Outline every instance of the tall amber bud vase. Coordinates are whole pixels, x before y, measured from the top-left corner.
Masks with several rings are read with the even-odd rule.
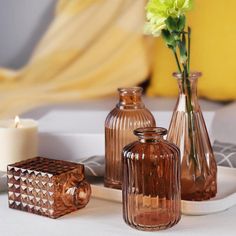
[[[198,72],[190,73],[189,78],[183,79],[182,73],[174,73],[173,75],[177,78],[179,89],[179,94],[176,106],[174,110],[169,130],[167,140],[179,146],[181,153],[181,190],[182,199],[200,201],[209,199],[215,196],[217,191],[217,166],[205,123],[200,106],[198,102],[197,91],[197,83],[198,79],[202,74]]]
[[[135,137],[132,131],[140,127],[148,127],[155,126],[155,120],[153,116],[150,111],[146,109],[142,101],[142,88],[138,87],[134,87],[132,88],[122,88],[118,89],[119,95],[119,101],[115,108],[110,112],[106,119],[105,124],[105,186],[113,188],[121,189],[122,185],[122,153],[123,147],[135,140]]]

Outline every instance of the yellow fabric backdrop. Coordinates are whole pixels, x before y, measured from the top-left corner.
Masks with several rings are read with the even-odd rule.
[[[149,71],[146,48],[142,34],[145,0],[62,0],[58,2],[54,20],[51,24],[47,32],[34,52],[30,61],[25,67],[18,71],[14,71],[3,69],[0,70],[0,117],[10,117],[21,113],[31,108],[45,104],[69,102],[78,100],[104,96],[115,92],[118,87],[135,85],[147,78]]]

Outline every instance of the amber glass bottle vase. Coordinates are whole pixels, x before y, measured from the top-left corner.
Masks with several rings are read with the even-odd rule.
[[[163,128],[141,128],[134,131],[135,135],[137,135],[139,140],[130,144],[123,149],[123,164],[124,168],[123,177],[123,216],[126,223],[130,226],[140,230],[153,231],[169,228],[178,223],[181,217],[180,209],[181,205],[180,174],[180,152],[177,146],[164,140],[163,136],[167,134],[167,130]]]
[[[208,133],[200,106],[198,102],[197,91],[197,82],[202,73],[199,72],[190,73],[189,77],[184,80],[181,73],[174,73],[173,75],[177,78],[179,89],[179,94],[176,106],[174,110],[169,130],[167,139],[178,146],[181,152],[181,183],[182,199],[187,200],[198,201],[207,200],[215,196],[217,192],[217,166]]]
[[[153,116],[149,110],[145,108],[141,98],[142,94],[142,88],[138,87],[134,87],[132,88],[122,88],[118,89],[119,93],[119,101],[115,108],[110,112],[106,119],[105,124],[105,186],[113,188],[121,189],[122,185],[122,151],[123,147],[129,143],[134,141],[135,137],[132,131],[140,127],[148,127],[155,126],[155,120]]]

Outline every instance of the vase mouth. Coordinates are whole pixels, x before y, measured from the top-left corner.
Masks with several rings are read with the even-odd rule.
[[[191,73],[190,71],[188,78],[191,80],[197,79],[202,76],[202,73],[197,71],[192,71]],[[172,76],[178,79],[178,80],[183,78],[183,74],[179,72],[175,72],[171,75],[174,75]]]
[[[143,92],[143,88],[141,87],[120,87],[122,88],[118,88],[118,92],[120,93],[131,94],[141,93]]]
[[[119,96],[119,102],[116,106],[120,109],[139,109],[144,108],[144,104],[142,102],[142,94],[143,88],[139,87],[130,87],[126,88],[118,88]]]
[[[137,136],[142,137],[150,137],[165,136],[167,133],[167,129],[160,127],[146,127],[144,128],[139,128],[134,130],[134,134]]]

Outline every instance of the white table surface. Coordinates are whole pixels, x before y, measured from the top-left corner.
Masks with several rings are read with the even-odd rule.
[[[31,214],[8,208],[7,201],[7,194],[0,194],[0,236],[66,236],[73,235],[100,236],[143,235],[148,235],[144,232],[138,231],[127,226],[122,219],[122,204],[95,199],[91,199],[87,207],[78,211],[55,220],[44,217]],[[187,235],[196,236],[217,236],[219,235],[236,236],[236,206],[224,212],[212,215],[204,216],[182,216],[181,222],[172,228],[164,231],[148,233],[151,234],[189,236]]]

